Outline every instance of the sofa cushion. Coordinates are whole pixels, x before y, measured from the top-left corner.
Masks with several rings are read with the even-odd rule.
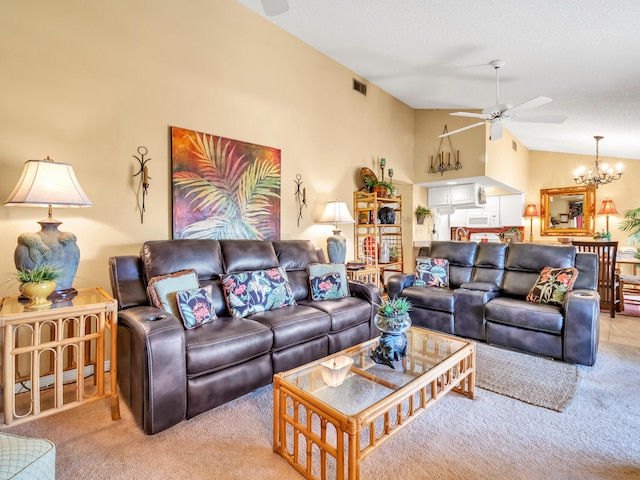
[[[151,304],[156,307],[164,310],[178,317],[180,316],[176,300],[176,293],[179,291],[199,288],[199,282],[195,270],[185,270],[169,274],[157,276],[150,279],[147,289]]]
[[[417,257],[416,262],[415,277],[414,286],[428,286],[448,288],[449,286],[449,264],[448,259],[428,257]]]
[[[544,303],[561,306],[563,305],[565,294],[572,289],[578,275],[578,270],[574,268],[555,268],[546,266],[541,272],[526,298],[527,301],[537,303]]]
[[[273,335],[270,329],[264,325],[244,318],[232,317],[219,317],[216,321],[208,323],[196,329],[184,330],[186,355],[186,362],[187,376],[192,378],[199,375],[229,368],[234,365],[240,364],[269,352],[273,343]]]
[[[185,328],[190,329],[195,328],[214,320],[218,317],[215,312],[214,303],[212,296],[213,287],[209,285],[202,288],[180,291],[176,293],[176,303]]]
[[[346,329],[363,323],[367,323],[371,317],[372,313],[372,304],[360,298],[352,296],[343,298],[329,300],[320,302],[308,300],[304,300],[298,303],[302,305],[306,305],[322,311],[330,315],[331,322],[331,326],[330,330],[334,332]]]
[[[493,322],[505,325],[557,335],[561,335],[562,331],[564,318],[562,308],[554,305],[533,303],[518,299],[503,297],[498,297],[489,301],[485,307],[485,315],[487,322]]]
[[[345,264],[339,264],[333,263],[327,264],[315,263],[313,264],[309,264],[307,268],[311,287],[311,298],[315,300],[314,296],[312,278],[328,274],[329,273],[337,273],[340,278],[340,285],[339,292],[339,296],[327,297],[328,298],[341,298],[349,296],[348,283]]]
[[[286,271],[281,267],[264,270],[231,273],[223,276],[223,286],[228,308],[232,316],[243,317],[256,313],[286,307],[296,303],[289,285]]]
[[[450,313],[454,313],[454,290],[446,288],[434,287],[421,287],[412,286],[405,288],[402,292],[402,296],[408,298],[415,308],[418,307]]]
[[[344,298],[345,294],[342,290],[342,280],[339,272],[331,272],[329,273],[323,274],[316,276],[310,276],[310,287],[312,300],[319,301],[329,299]]]
[[[307,304],[298,304],[280,309],[261,312],[251,315],[250,319],[268,326],[273,331],[273,344],[272,351],[289,348],[294,345],[303,343],[327,334],[331,329],[331,318],[327,313]],[[334,302],[340,302],[344,299],[321,302],[312,302],[319,305]]]

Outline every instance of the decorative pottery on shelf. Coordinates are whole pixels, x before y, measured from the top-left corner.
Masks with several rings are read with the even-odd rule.
[[[406,331],[412,324],[408,311],[412,308],[411,302],[407,298],[402,297],[384,301],[378,308],[377,314],[374,320],[375,325],[382,333],[378,344],[375,349],[371,349],[370,356],[374,362],[395,368],[393,362],[397,362],[406,356],[407,342]]]

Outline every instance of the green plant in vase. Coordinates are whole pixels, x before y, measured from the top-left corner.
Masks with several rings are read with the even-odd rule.
[[[413,306],[410,300],[405,297],[396,297],[396,298],[385,300],[377,307],[377,316],[375,322],[378,329],[385,333],[398,334],[407,330],[411,325],[411,320],[408,313]]]
[[[382,333],[380,337],[378,345],[370,351],[370,357],[374,362],[395,368],[394,363],[406,356],[408,341],[405,332],[411,325],[411,319],[408,312],[412,309],[412,303],[405,297],[396,298],[384,300],[377,308],[377,314],[375,318],[375,323],[377,327]]]
[[[611,233],[603,229],[602,231],[598,232],[595,233],[593,237],[595,240],[606,241],[610,241],[611,239]]]
[[[61,276],[61,270],[54,266],[49,264],[40,264],[30,269],[18,268],[15,273],[16,279],[21,283],[20,292],[23,296],[29,298],[29,302],[24,309],[33,310],[47,308],[53,304],[47,297],[55,290],[57,284],[55,280]]]

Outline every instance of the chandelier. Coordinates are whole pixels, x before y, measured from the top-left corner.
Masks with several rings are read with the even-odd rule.
[[[577,184],[584,184],[588,186],[595,185],[596,189],[600,185],[611,183],[612,181],[620,179],[622,175],[622,163],[616,166],[617,171],[615,174],[613,169],[606,164],[604,164],[600,168],[598,158],[599,154],[598,145],[600,140],[605,137],[599,136],[594,136],[596,143],[596,157],[594,167],[588,170],[584,167],[578,168],[574,173],[574,179]]]

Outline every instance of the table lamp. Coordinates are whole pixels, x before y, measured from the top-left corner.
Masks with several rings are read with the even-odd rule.
[[[355,223],[355,222],[349,211],[345,202],[332,201],[326,205],[324,213],[318,221],[320,223],[330,223],[335,225],[333,232],[333,236],[327,237],[327,252],[331,263],[344,263],[346,258],[346,238],[340,235],[341,231],[338,227],[338,224],[345,223]]]
[[[29,160],[25,163],[21,178],[4,205],[13,206],[48,207],[48,218],[38,222],[42,229],[36,233],[27,233],[19,235],[14,257],[16,268],[22,270],[31,269],[38,265],[49,264],[62,271],[60,277],[56,279],[57,287],[52,295],[62,298],[73,296],[76,292],[72,285],[79,263],[79,249],[76,243],[76,237],[72,232],[59,232],[58,227],[62,222],[52,218],[52,207],[89,207],[93,205],[80,186],[71,165],[64,163],[57,163],[48,157],[44,160]]]
[[[539,216],[537,210],[537,208],[535,204],[528,204],[526,207],[524,214],[524,217],[530,219],[530,242],[533,242],[532,223],[534,217],[538,217]]]
[[[604,199],[598,212],[599,215],[606,215],[606,232],[609,232],[609,215],[614,215],[618,214],[612,199]]]

